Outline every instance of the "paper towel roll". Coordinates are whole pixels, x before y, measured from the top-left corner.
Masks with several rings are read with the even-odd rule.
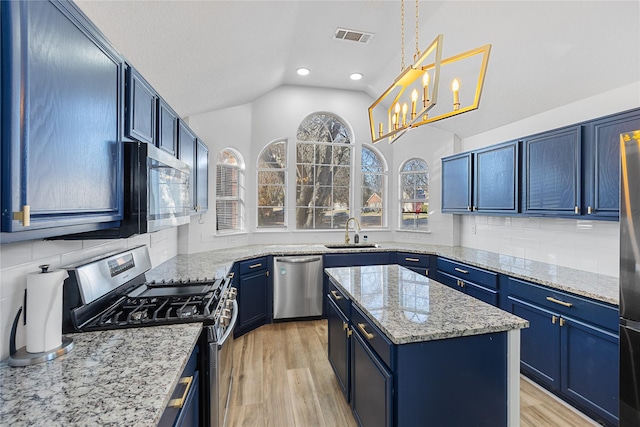
[[[26,349],[29,353],[47,352],[62,345],[62,296],[63,282],[68,276],[67,270],[59,270],[45,271],[49,266],[41,266],[43,272],[28,274],[27,281],[26,336],[27,340]]]

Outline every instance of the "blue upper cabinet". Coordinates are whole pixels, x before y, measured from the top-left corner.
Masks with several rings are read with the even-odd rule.
[[[157,147],[169,153],[175,157],[178,153],[177,149],[178,135],[178,114],[160,97],[158,97],[157,106]]]
[[[208,153],[209,155],[208,147],[198,137],[197,141],[196,152],[196,198],[195,209],[198,213],[202,213],[208,211]]]
[[[587,127],[588,131],[585,140],[584,173],[585,190],[583,214],[604,219],[617,220],[619,212],[619,185],[620,163],[620,134],[640,129],[640,112],[636,110],[597,120],[589,123]]]
[[[72,2],[53,1],[3,2],[1,6],[2,104],[2,144],[1,161],[2,183],[2,242],[33,238],[40,238],[111,227],[123,217],[123,154],[121,141],[123,60]],[[29,218],[22,218],[20,213],[29,211]]]
[[[539,215],[570,216],[576,216],[580,215],[581,199],[581,139],[582,126],[573,126],[531,137],[524,140],[523,145],[523,213]]]
[[[473,211],[484,213],[517,213],[519,209],[519,142],[515,141],[496,145],[474,152],[474,196]]]
[[[188,165],[190,169],[189,189],[191,205],[192,207],[191,212],[195,214],[196,200],[197,202],[196,193],[196,169],[197,161],[196,156],[197,136],[189,127],[186,123],[179,119],[178,136],[178,142],[179,154],[178,158]]]
[[[472,173],[472,153],[465,153],[448,157],[442,159],[442,212],[449,213],[460,213],[472,211],[472,187],[471,183]]]
[[[126,71],[126,118],[125,131],[127,137],[137,141],[155,144],[156,110],[156,105],[158,96],[155,91],[134,68],[129,66]]]

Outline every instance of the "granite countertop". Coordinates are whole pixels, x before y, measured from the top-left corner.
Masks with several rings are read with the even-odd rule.
[[[212,277],[220,277],[226,275],[235,261],[270,255],[278,256],[337,253],[400,251],[416,253],[437,255],[478,267],[576,294],[614,305],[619,305],[619,278],[559,266],[496,253],[468,248],[418,244],[407,244],[392,242],[382,242],[375,248],[328,249],[321,244],[277,245],[253,245],[186,255],[179,255],[158,266],[147,273],[147,278],[151,280]]]
[[[74,339],[75,347],[71,352],[55,360],[22,368],[9,367],[5,361],[0,363],[0,425],[21,426],[85,426],[90,425],[113,426],[156,426],[183,371],[202,329],[201,323],[136,328],[65,335]]]
[[[378,265],[374,266],[328,268],[324,270],[350,298],[394,344],[403,344],[506,331],[528,327],[529,322],[525,320],[398,265]]]

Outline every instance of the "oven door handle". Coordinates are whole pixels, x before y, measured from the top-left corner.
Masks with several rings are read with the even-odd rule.
[[[233,310],[232,317],[228,326],[224,334],[218,343],[219,346],[223,346],[227,339],[233,332],[237,319],[238,311],[238,307],[237,300],[233,300]]]

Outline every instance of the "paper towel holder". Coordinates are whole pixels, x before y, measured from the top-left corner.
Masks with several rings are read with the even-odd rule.
[[[71,338],[62,335],[62,342],[60,346],[49,351],[37,353],[30,353],[26,351],[26,345],[16,350],[16,346],[15,342],[18,324],[21,315],[23,311],[23,307],[21,306],[18,311],[13,323],[10,335],[10,355],[7,361],[8,365],[14,367],[22,367],[45,362],[55,359],[67,353],[73,349],[75,344]],[[25,291],[25,296],[24,303],[26,307],[26,288]],[[24,311],[24,315],[26,318],[26,308]]]

